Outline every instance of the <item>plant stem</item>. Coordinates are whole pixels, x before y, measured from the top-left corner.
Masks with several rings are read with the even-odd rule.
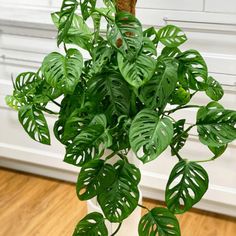
[[[122,224],[122,222],[120,223],[119,224],[117,228],[114,233],[111,234],[111,236],[115,236],[118,232]]]
[[[183,159],[180,155],[175,149],[173,145],[170,144],[170,146],[172,150],[173,151],[175,156],[177,157],[179,161],[183,160]]]
[[[113,152],[104,159],[108,160],[110,159],[117,154],[116,152]]]
[[[148,208],[140,204],[138,204],[139,207],[144,209],[148,211],[150,211]]]
[[[212,161],[214,161],[214,159],[212,158],[204,160],[200,160],[190,161],[193,162],[200,163],[204,163]]]
[[[175,138],[174,140],[178,140],[184,133],[187,133],[196,125],[192,125],[190,126],[184,131]]]
[[[168,115],[175,112],[175,111],[188,108],[199,108],[202,106],[196,105],[188,105],[184,106],[179,106],[174,109],[167,111],[165,111]]]
[[[126,156],[118,152],[116,154],[122,159],[127,162],[128,162],[128,160]]]
[[[67,53],[68,50],[65,43],[63,44],[65,52]]]
[[[46,95],[50,100],[52,102],[56,105],[61,108],[61,105],[50,97],[51,96]]]
[[[40,106],[39,108],[48,113],[49,114],[57,115],[60,113],[52,111],[49,109],[48,109],[45,107]]]

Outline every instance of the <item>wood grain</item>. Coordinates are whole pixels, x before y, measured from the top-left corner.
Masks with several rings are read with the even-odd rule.
[[[4,169],[0,169],[0,236],[71,236],[76,224],[87,212],[86,203],[78,201],[75,191],[75,185],[64,182],[12,171]],[[182,236],[236,236],[236,219],[230,217],[194,210],[178,217],[180,221],[182,232]],[[161,204],[161,203],[152,200],[144,199],[144,203],[149,209]]]

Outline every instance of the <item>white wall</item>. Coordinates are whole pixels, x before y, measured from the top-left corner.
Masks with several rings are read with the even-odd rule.
[[[51,148],[31,141],[20,126],[17,120],[17,114],[6,107],[4,100],[4,96],[11,93],[11,74],[15,75],[21,71],[30,70],[36,70],[45,55],[50,52],[57,49],[55,40],[56,32],[50,21],[50,12],[56,10],[60,4],[60,0],[0,0],[0,157],[0,165],[67,180],[75,181],[78,169],[62,162],[64,148],[54,138]],[[209,72],[223,84],[226,93],[222,103],[229,108],[236,109],[236,0],[229,0],[139,0],[137,14],[145,26],[153,25],[158,27],[167,23],[176,24],[183,28],[187,33],[189,41],[182,49],[193,48],[200,50],[209,64]],[[211,185],[203,201],[197,207],[208,209],[236,216],[236,160],[235,155],[236,144],[233,143],[223,157],[216,161],[204,165],[209,173]],[[166,152],[154,162],[143,167],[142,189],[145,196],[157,199],[163,199],[163,192],[170,170],[177,161]],[[194,160],[206,157],[209,153],[197,140],[194,131],[183,153],[186,157]],[[195,116],[194,109],[178,114],[188,119],[189,123],[194,122]],[[205,96],[198,96],[194,100],[201,103],[206,103],[209,99]],[[53,124],[54,117],[48,116],[50,128]]]

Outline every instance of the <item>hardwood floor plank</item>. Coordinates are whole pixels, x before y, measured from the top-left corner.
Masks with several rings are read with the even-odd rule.
[[[0,235],[7,236],[71,236],[75,226],[80,219],[86,215],[87,209],[86,203],[80,202],[77,198],[75,190],[75,185],[61,181],[54,180],[4,169],[0,169]],[[236,219],[231,217],[223,216],[202,211],[196,210],[192,211],[178,217],[180,221],[182,236],[232,236],[236,235]],[[153,208],[163,203],[148,199],[144,199],[144,204],[149,208]],[[146,213],[144,209],[143,214]]]

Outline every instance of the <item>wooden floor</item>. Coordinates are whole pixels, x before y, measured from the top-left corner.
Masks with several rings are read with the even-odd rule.
[[[63,182],[11,171],[0,168],[0,236],[71,236],[75,225],[86,213],[86,204],[77,200],[74,185]],[[182,232],[182,236],[236,236],[236,219],[198,211],[194,211],[178,217],[180,221]],[[144,199],[144,205],[151,208],[159,204],[155,201]]]

